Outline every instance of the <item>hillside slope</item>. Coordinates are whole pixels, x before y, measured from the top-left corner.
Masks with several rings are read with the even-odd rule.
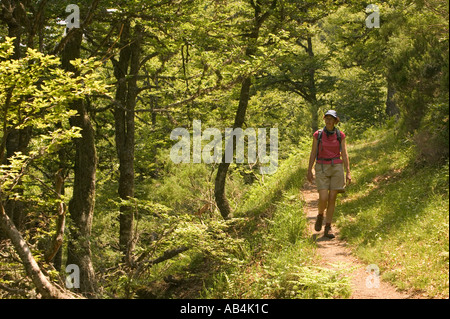
[[[355,254],[368,263],[377,265],[380,269],[382,278],[389,281],[399,288],[412,292],[420,297],[431,298],[449,298],[449,195],[448,180],[449,172],[448,161],[444,164],[431,166],[417,159],[413,141],[396,137],[393,130],[371,130],[366,133],[363,138],[357,141],[350,141],[349,151],[354,183],[339,200],[336,218],[341,231],[341,235],[351,246]]]

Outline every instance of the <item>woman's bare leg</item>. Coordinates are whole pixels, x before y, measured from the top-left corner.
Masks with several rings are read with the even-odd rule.
[[[319,190],[319,197],[318,210],[318,214],[323,215],[325,210],[329,204],[328,205],[329,199],[329,191],[325,189],[326,190]]]
[[[327,209],[325,221],[326,224],[331,224],[333,216],[335,209],[336,204],[336,200],[338,193],[338,191],[336,190],[330,190],[327,197],[328,197],[327,205],[326,209]],[[320,206],[320,199],[319,201],[319,208]],[[319,209],[319,214],[320,212],[320,207]]]

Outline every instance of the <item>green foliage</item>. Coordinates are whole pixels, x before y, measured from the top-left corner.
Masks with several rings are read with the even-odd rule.
[[[388,85],[395,94],[392,102],[399,111],[402,132],[416,134],[419,147],[423,147],[423,153],[427,153],[426,145],[436,145],[446,141],[442,137],[448,134],[448,105],[448,26],[448,4],[438,1],[389,1],[378,5],[380,9],[381,28],[367,29],[364,24],[363,4],[355,3],[341,7],[323,20],[321,35],[332,53],[332,60],[336,68],[330,71],[339,77],[334,90],[328,96],[334,107],[343,114],[344,120],[350,120],[358,135],[365,127],[383,123],[387,116],[386,107],[382,102],[387,100],[386,91]],[[434,162],[447,158],[447,153],[443,152],[429,159]],[[443,130],[442,136],[433,132]]]
[[[333,104],[339,112],[342,121],[351,123],[353,127],[352,133],[357,134],[364,132],[366,128],[375,125],[379,125],[383,123],[386,116],[383,103],[385,98],[384,82],[382,78],[359,68],[355,67],[349,70],[338,70],[339,78],[336,82],[335,91],[329,94],[328,98],[333,101]]]
[[[429,106],[429,112],[425,115],[417,132],[414,137],[414,140],[418,150],[416,158],[416,161],[422,163],[422,165],[441,165],[449,160],[449,148],[447,147],[449,144],[449,105],[448,101],[437,101]]]
[[[206,289],[202,296],[205,298],[220,298],[224,299],[237,298],[265,299],[267,298],[290,299],[307,299],[340,298],[348,297],[350,293],[348,279],[342,276],[339,272],[319,267],[297,266],[290,264],[285,264],[282,268],[276,269],[270,266],[255,265],[252,267],[247,267],[244,272],[235,271],[230,274],[223,272],[214,276],[215,284],[214,288]]]
[[[310,116],[302,98],[297,95],[290,92],[284,92],[277,89],[265,90],[257,91],[251,98],[249,102],[250,108],[248,112],[252,125],[251,127],[258,128],[278,128],[279,140],[279,158],[284,159],[290,156],[291,152],[296,149],[302,139],[309,139],[310,128],[308,124]],[[279,125],[282,121],[283,125]]]
[[[1,184],[2,192],[11,191],[25,175],[29,174],[28,167],[32,161],[36,161],[55,153],[63,144],[67,144],[79,136],[80,128],[69,126],[68,119],[78,113],[69,108],[69,104],[81,95],[87,95],[97,92],[105,92],[105,87],[97,74],[91,71],[99,65],[91,61],[74,60],[74,64],[84,75],[76,78],[72,73],[63,72],[59,67],[60,63],[59,59],[53,56],[47,56],[32,49],[28,49],[26,56],[19,60],[9,59],[13,52],[13,38],[6,38],[4,42],[0,43],[0,56],[6,59],[0,61],[0,104],[2,108],[2,112],[0,124],[2,128],[1,161],[5,160],[4,155],[7,139],[12,130],[23,130],[28,127],[32,127],[34,133],[30,141],[30,148],[27,154],[18,153],[8,158],[8,164],[2,166]]]
[[[94,261],[100,271],[112,267],[117,268],[115,272],[106,272],[102,278],[105,298],[112,297],[132,297],[143,287],[170,275],[185,276],[193,266],[196,258],[200,257],[209,263],[221,266],[228,265],[237,265],[241,262],[237,257],[240,249],[241,239],[230,236],[229,232],[236,220],[226,222],[220,219],[198,217],[188,213],[183,213],[169,208],[161,204],[143,200],[132,199],[127,201],[121,201],[115,204],[116,210],[100,216],[94,226],[92,233],[96,234]],[[105,228],[115,227],[119,207],[125,206],[133,207],[136,216],[135,233],[136,246],[134,252],[136,256],[134,266],[130,269],[119,261],[121,257],[117,250],[117,238],[110,233],[103,233]],[[167,259],[163,264],[154,261],[162,257],[169,252],[183,247],[187,248],[180,254]]]
[[[168,169],[167,174],[162,174],[163,178],[162,182],[157,182],[151,185],[146,188],[148,196],[158,201],[165,202],[173,209],[182,213],[187,213],[191,214],[197,211],[204,205],[214,201],[213,195],[214,191],[213,186],[213,169],[203,164],[183,164],[179,165],[172,165],[172,169]]]

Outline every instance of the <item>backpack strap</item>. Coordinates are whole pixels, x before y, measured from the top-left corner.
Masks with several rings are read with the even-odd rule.
[[[339,141],[340,147],[340,152],[342,152],[342,145],[341,141],[342,142],[341,132],[337,127],[335,128],[337,136],[337,140]]]
[[[316,160],[320,159],[318,158],[319,152],[319,148],[322,138],[323,131],[327,128],[325,126],[323,129],[318,131],[318,140],[317,149]]]

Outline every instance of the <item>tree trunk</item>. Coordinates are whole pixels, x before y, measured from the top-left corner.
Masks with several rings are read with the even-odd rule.
[[[58,240],[60,236],[62,242],[52,261],[54,267],[57,271],[61,271],[62,266],[63,250],[63,245],[62,245],[64,238],[65,226],[65,222],[67,209],[66,205],[62,206],[58,205],[59,211],[56,231],[61,231],[61,235],[57,233],[56,239]],[[68,166],[65,146],[58,151],[59,164],[59,168],[55,176],[55,190],[61,195],[65,195],[65,180]],[[61,208],[65,208],[65,212],[61,212]]]
[[[230,165],[230,163],[225,163],[225,157],[223,157],[222,161],[219,165],[218,170],[215,181],[215,200],[221,214],[224,219],[229,219],[231,216],[231,209],[227,200],[225,192],[225,188],[227,172]]]
[[[387,89],[387,96],[385,104],[386,106],[386,114],[390,117],[394,116],[399,114],[399,110],[397,106],[395,99],[394,101],[395,90],[392,84],[388,82]]]
[[[89,117],[86,110],[83,98],[72,103],[71,108],[78,111],[78,114],[74,116],[70,119],[70,124],[81,128],[81,137],[74,140],[76,151],[74,166],[74,175],[73,196],[69,203],[69,210],[74,226],[70,232],[70,238],[68,244],[68,251],[67,264],[74,264],[78,266],[80,270],[80,291],[89,298],[95,297],[97,290],[95,275],[91,259],[90,240],[91,231],[95,199],[95,185],[97,158],[95,146],[94,131]],[[78,28],[75,35],[69,39],[65,46],[62,56],[62,62],[63,68],[67,71],[76,72],[70,61],[80,57],[80,52],[82,37],[82,32]]]
[[[72,298],[72,296],[61,291],[52,284],[45,276],[40,269],[29,248],[26,242],[21,235],[18,229],[22,227],[24,216],[23,202],[12,200],[8,201],[5,208],[0,197],[0,237],[5,236],[10,239],[22,262],[26,272],[33,282],[37,290],[43,298]],[[6,13],[3,17],[8,26],[8,37],[15,37],[14,44],[14,53],[11,59],[19,59],[21,56],[21,40],[22,30],[20,14],[24,12],[20,12],[23,8],[17,3],[13,6],[6,6],[4,10],[13,10]],[[5,145],[6,149],[6,161],[17,152],[27,153],[27,149],[31,136],[31,127],[19,130],[13,129],[7,136]],[[18,193],[23,193],[19,188]]]
[[[215,181],[215,198],[216,202],[221,214],[224,219],[229,219],[231,216],[231,211],[225,192],[225,188],[227,172],[230,164],[225,162],[225,153],[222,159],[222,161],[219,165],[218,170]],[[234,122],[233,128],[241,128],[245,120],[245,116],[249,101],[252,77],[248,76],[242,81],[239,103]],[[233,148],[236,144],[236,141],[233,142]],[[235,135],[231,138],[235,139]]]
[[[19,130],[14,128],[8,135],[6,142],[6,161],[9,162],[9,158],[13,156],[16,152],[20,152],[25,155],[29,154],[27,150],[29,142],[31,138],[32,127],[28,127]],[[25,219],[25,214],[24,210],[25,206],[23,202],[19,200],[9,200],[5,205],[5,209],[8,215],[12,220],[17,229],[22,230]],[[17,190],[18,195],[23,194],[23,190],[19,187]]]
[[[58,217],[56,223],[56,232],[52,238],[50,245],[45,254],[45,260],[48,262],[52,262],[60,250],[63,242],[65,227],[66,210],[66,206],[64,202],[60,202],[57,206]],[[55,192],[59,195],[63,195],[64,184],[63,169],[60,169],[55,176]],[[57,263],[54,263],[55,268],[60,271],[61,265]]]
[[[114,112],[115,122],[115,136],[116,146],[119,162],[119,182],[118,193],[121,199],[126,200],[133,198],[135,182],[134,167],[135,123],[135,115],[134,113],[138,91],[137,84],[137,76],[140,68],[141,32],[139,26],[134,27],[135,33],[133,39],[131,39],[130,21],[125,21],[121,36],[121,47],[123,48],[120,53],[119,61],[115,63],[115,75],[118,82],[116,94],[116,99],[121,105],[116,107]],[[129,205],[124,205],[120,207],[120,215],[119,220],[120,224],[119,237],[119,241],[120,249],[124,256],[124,261],[130,265],[132,262],[132,253],[134,249],[134,235],[133,231],[134,217],[134,209]]]

